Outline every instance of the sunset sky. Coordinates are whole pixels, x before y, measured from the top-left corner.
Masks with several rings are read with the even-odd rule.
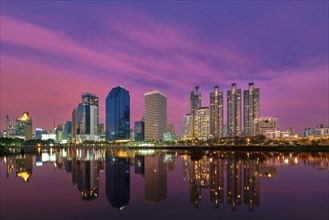
[[[80,102],[81,93],[90,92],[100,96],[100,121],[105,122],[105,99],[111,88],[120,85],[129,90],[131,99],[131,122],[140,120],[144,113],[144,93],[151,90],[160,90],[168,97],[168,122],[174,123],[176,129],[180,134],[184,116],[188,111],[188,93],[198,84],[202,93],[202,106],[209,106],[209,92],[218,84],[225,94],[231,83],[236,83],[243,91],[251,81],[261,90],[261,116],[272,116],[278,118],[280,130],[295,126],[297,132],[301,135],[305,127],[313,127],[320,123],[328,124],[328,83],[328,1],[233,1],[203,2],[195,1],[187,2],[161,1],[119,2],[85,1],[77,3],[73,1],[67,2],[34,1],[24,2],[1,1],[1,128],[1,133],[5,128],[5,118],[7,114],[13,119],[28,110],[33,120],[33,128],[53,129],[54,120],[57,124],[71,119],[72,110]],[[226,96],[224,110],[226,116]]]

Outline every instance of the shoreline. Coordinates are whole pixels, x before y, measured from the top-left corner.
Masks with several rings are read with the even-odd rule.
[[[41,149],[68,149],[72,148],[76,149],[110,149],[133,150],[187,150],[191,151],[195,150],[220,151],[229,151],[236,152],[234,151],[249,152],[329,152],[329,146],[325,145],[315,146],[198,146],[194,145],[190,146],[178,146],[174,145],[168,146],[83,146],[79,145],[71,146],[58,146],[16,146],[14,147],[10,146],[0,147],[0,155],[3,155],[17,153],[36,153]]]

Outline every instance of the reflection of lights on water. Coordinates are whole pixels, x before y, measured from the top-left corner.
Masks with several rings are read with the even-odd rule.
[[[289,161],[286,157],[284,160],[285,165],[286,163],[287,165]]]

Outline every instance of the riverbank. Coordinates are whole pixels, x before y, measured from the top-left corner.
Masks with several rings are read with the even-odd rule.
[[[46,146],[39,147],[35,146],[16,146],[14,147],[10,146],[0,147],[0,155],[12,154],[25,153],[36,153],[41,150],[45,150],[53,148],[54,149],[67,149],[71,148],[86,149],[111,149],[134,150],[146,149],[157,150],[193,150],[197,149],[211,151],[237,151],[260,152],[269,152],[273,151],[278,152],[329,152],[329,146],[193,146],[179,146],[175,145],[169,146],[82,146],[76,145],[78,146],[54,146],[50,147]]]

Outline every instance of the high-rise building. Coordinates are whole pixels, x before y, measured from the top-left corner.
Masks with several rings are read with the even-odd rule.
[[[195,132],[194,137],[201,140],[208,140],[210,136],[210,114],[209,107],[202,107],[195,110],[195,117],[194,130]]]
[[[112,88],[108,95],[106,99],[106,140],[111,141],[123,139],[129,139],[130,135],[130,98],[129,91],[120,86]]]
[[[105,140],[105,128],[104,123],[99,123],[98,128],[98,133],[99,137],[101,140]]]
[[[16,133],[15,137],[21,138],[25,140],[31,140],[33,136],[32,125],[32,120],[30,117],[29,112],[24,112],[22,117],[18,118],[17,117],[16,124]]]
[[[237,87],[236,83],[232,83],[234,84],[231,84],[231,90],[227,90],[227,135],[230,136],[240,136],[241,134],[241,89],[237,89]]]
[[[254,88],[254,84],[253,82],[248,84],[248,90],[244,90],[244,111],[243,109],[244,115],[244,128],[243,133],[244,131],[244,136],[251,136],[255,135],[256,131],[255,130],[254,123],[255,119],[259,118],[260,112],[260,89],[258,88]]]
[[[77,108],[74,108],[72,112],[72,118],[71,133],[71,141],[72,143],[76,143],[77,139],[76,140],[77,136]]]
[[[219,90],[219,86],[214,86],[214,91],[210,93],[210,136],[211,138],[215,138],[217,139],[223,137],[223,92]]]
[[[81,97],[81,102],[78,106],[77,109],[77,138],[78,142],[82,142],[86,140],[89,140],[94,141],[98,140],[98,134],[99,114],[98,102],[99,98],[95,95],[90,93],[84,93]]]
[[[193,91],[190,92],[189,99],[189,111],[192,115],[195,111],[195,110],[201,107],[201,94],[198,89],[199,89],[199,86],[195,86],[193,90]]]
[[[184,117],[184,123],[182,133],[182,140],[188,140],[192,138],[192,115],[190,114],[186,114]]]
[[[135,124],[135,141],[144,141],[145,135],[145,126],[144,117],[140,120],[142,121],[136,121]]]
[[[189,114],[190,112],[192,116],[191,131],[191,135],[193,139],[195,135],[195,129],[194,131],[195,125],[194,127],[195,115],[195,110],[201,107],[201,94],[198,89],[199,89],[199,86],[195,86],[193,90],[193,91],[190,92],[189,97]]]
[[[14,126],[8,115],[6,117],[7,126],[6,127],[6,137],[9,138],[13,138],[16,134],[16,127],[14,127]]]
[[[65,140],[69,140],[71,139],[72,123],[71,121],[67,121],[63,123],[63,139]]]
[[[148,92],[144,94],[145,102],[145,140],[154,140],[158,141],[163,139],[163,135],[166,131],[167,117],[167,98],[164,94],[157,90],[155,91]]]

